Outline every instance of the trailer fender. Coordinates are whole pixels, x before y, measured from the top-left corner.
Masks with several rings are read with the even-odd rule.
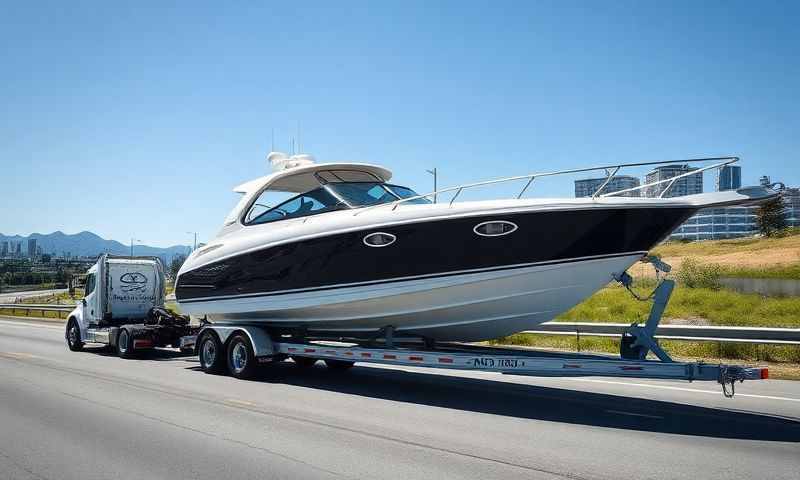
[[[278,352],[270,335],[263,328],[252,326],[206,326],[199,333],[197,337],[199,339],[204,331],[210,330],[216,333],[223,345],[226,345],[231,335],[237,332],[242,332],[248,336],[253,347],[254,351],[256,357],[267,357],[276,355]]]

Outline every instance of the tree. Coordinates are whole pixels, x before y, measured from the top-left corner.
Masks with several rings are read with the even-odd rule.
[[[173,257],[170,263],[169,271],[173,279],[177,277],[178,272],[185,261],[187,256],[183,254],[177,254],[173,256]]]
[[[758,208],[756,222],[762,234],[769,237],[779,232],[787,227],[786,214],[786,208],[782,198],[780,196],[764,203]]]

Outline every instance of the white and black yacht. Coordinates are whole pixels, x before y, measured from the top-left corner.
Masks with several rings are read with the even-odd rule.
[[[762,187],[667,198],[628,197],[619,194],[665,182],[667,192],[683,175],[626,190],[582,198],[540,199],[521,198],[535,178],[607,168],[608,178],[599,193],[622,167],[697,161],[652,162],[534,174],[454,187],[435,192],[440,199],[449,191],[453,196],[444,203],[431,203],[434,193],[419,195],[408,188],[390,183],[392,172],[379,166],[355,163],[316,163],[307,155],[288,156],[273,152],[268,158],[276,171],[234,189],[243,195],[215,239],[192,254],[183,265],[176,282],[176,296],[182,311],[216,323],[265,324],[279,331],[359,338],[367,338],[391,326],[395,334],[445,341],[472,341],[496,338],[525,330],[547,321],[584,300],[643,257],[653,247],[700,208],[758,202],[777,194]],[[463,189],[511,181],[528,182],[515,199],[457,202]],[[690,172],[694,174],[738,161],[732,157],[700,160],[719,163]],[[280,193],[291,197],[276,204],[274,197]]]

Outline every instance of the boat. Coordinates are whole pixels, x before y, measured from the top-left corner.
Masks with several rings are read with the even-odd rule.
[[[309,155],[287,155],[273,151],[267,158],[275,171],[233,189],[243,196],[227,217],[217,237],[191,254],[177,275],[175,294],[181,311],[215,324],[255,324],[269,327],[277,333],[336,338],[374,338],[390,330],[396,337],[415,337],[433,341],[477,341],[498,338],[535,327],[568,310],[621,275],[700,208],[759,203],[778,194],[765,186],[669,198],[667,193],[679,179],[738,161],[735,157],[624,164],[516,176],[447,188],[425,194],[391,183],[392,172],[382,166],[358,163],[318,163]],[[592,196],[577,198],[526,198],[524,194],[537,178],[602,170],[608,177]],[[613,192],[604,191],[621,168],[712,161],[718,162],[668,179]],[[525,183],[515,198],[458,202],[463,190],[510,182]],[[654,198],[624,194],[656,186],[663,192]],[[289,198],[276,202],[278,194]]]

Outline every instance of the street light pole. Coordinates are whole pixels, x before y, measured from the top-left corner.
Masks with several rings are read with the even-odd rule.
[[[193,247],[192,251],[196,250],[197,246],[197,237],[198,233],[196,232],[186,232],[186,233],[194,236],[194,240]]]
[[[425,170],[429,173],[433,175],[434,187],[434,192],[436,192],[438,188],[438,179],[437,168],[433,168],[433,170]],[[434,203],[437,203],[437,195],[438,194],[434,193],[433,198]]]
[[[133,257],[134,255],[134,242],[141,242],[141,240],[137,239],[136,239],[132,237],[131,239],[130,248],[130,257]]]

